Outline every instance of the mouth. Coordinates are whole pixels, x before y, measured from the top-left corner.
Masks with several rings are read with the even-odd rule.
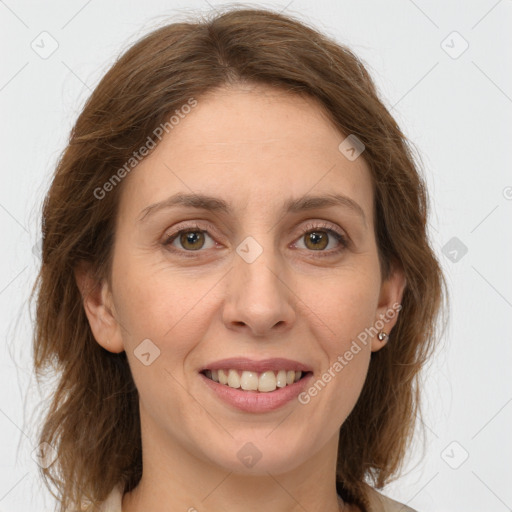
[[[241,370],[230,368],[224,369],[204,369],[200,373],[209,379],[215,382],[231,388],[254,393],[269,393],[290,386],[295,383],[306,378],[312,373],[311,371],[291,370],[287,370],[281,369],[276,371],[270,370],[260,372],[249,370]]]

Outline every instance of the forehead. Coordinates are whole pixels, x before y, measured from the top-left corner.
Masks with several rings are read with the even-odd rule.
[[[261,86],[222,88],[197,99],[197,105],[187,114],[182,116],[151,154],[143,160],[127,178],[121,201],[123,208],[138,212],[149,205],[178,192],[215,195],[243,210],[257,203],[263,216],[260,206],[281,207],[282,203],[306,194],[338,193],[350,197],[360,205],[371,224],[373,195],[369,170],[362,156],[351,162],[337,149],[346,136],[338,131],[319,105],[312,99]]]

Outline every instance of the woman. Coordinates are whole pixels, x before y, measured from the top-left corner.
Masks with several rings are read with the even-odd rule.
[[[370,76],[354,54],[295,19],[264,10],[233,9],[208,21],[169,24],[147,35],[126,52],[106,74],[85,105],[59,163],[43,208],[43,263],[37,283],[37,323],[33,353],[38,376],[57,369],[60,380],[40,434],[41,445],[55,451],[55,460],[41,470],[46,482],[55,487],[60,510],[147,511],[323,510],[376,512],[411,509],[377,492],[397,473],[407,450],[419,405],[418,372],[432,352],[445,283],[427,237],[427,194],[404,135],[379,99]]]

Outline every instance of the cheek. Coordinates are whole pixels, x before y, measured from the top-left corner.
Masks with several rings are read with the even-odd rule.
[[[331,347],[340,351],[349,346],[352,339],[356,339],[359,334],[373,325],[376,319],[376,313],[378,304],[379,288],[378,274],[374,272],[353,272],[345,271],[320,282],[312,289],[309,282],[300,295],[306,298],[304,302],[318,318],[326,333]]]
[[[366,378],[371,352],[370,339],[366,332],[374,323],[378,303],[379,283],[379,272],[369,271],[364,272],[353,269],[323,281],[322,286],[315,287],[314,293],[309,292],[306,302],[319,320],[315,322],[318,326],[318,331],[315,335],[326,357],[321,373],[317,378],[316,390],[311,390],[313,394],[323,394],[323,387],[330,389],[324,396],[326,409],[338,410],[338,419],[346,416],[356,403]]]
[[[359,280],[353,286],[346,279],[343,284],[339,282],[333,285],[328,294],[330,300],[324,300],[319,296],[312,296],[310,300],[316,302],[317,311],[323,325],[319,328],[323,333],[316,336],[325,356],[321,371],[304,396],[304,401],[310,400],[324,411],[326,416],[330,416],[333,428],[344,422],[357,402],[366,379],[371,355],[371,347],[368,336],[365,343],[360,335],[374,323],[377,300],[377,295],[370,286],[364,286],[364,280]]]
[[[210,321],[211,302],[214,296],[213,289],[218,277],[213,275],[200,277],[190,275],[185,271],[171,271],[158,265],[154,266],[131,260],[119,258],[117,281],[114,285],[116,292],[116,310],[119,322],[123,327],[123,339],[127,351],[133,352],[143,340],[150,339],[156,344],[164,357],[172,348],[172,359],[179,361],[200,340]]]
[[[134,249],[126,241],[124,245],[120,245],[116,247],[113,265],[113,287],[116,292],[117,299],[115,304],[119,319],[128,332],[123,333],[134,339],[141,336],[160,338],[164,332],[172,327],[174,318],[179,313],[178,309],[183,302],[179,292],[180,288],[178,282],[171,286],[163,271],[153,264],[150,255],[139,254],[134,255]],[[170,307],[174,304],[178,307]]]
[[[198,281],[195,285],[190,277],[179,277],[164,272],[150,273],[143,275],[133,275],[119,286],[118,293],[121,298],[119,319],[123,327],[123,341],[133,377],[140,394],[141,403],[153,417],[159,417],[162,407],[180,415],[190,414],[190,406],[179,391],[186,385],[185,363],[189,355],[204,338],[211,320],[210,315],[206,312],[211,310],[208,291],[214,285]],[[143,353],[150,353],[149,357],[144,360]]]

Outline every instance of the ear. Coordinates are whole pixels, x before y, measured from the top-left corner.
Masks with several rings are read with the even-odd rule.
[[[388,277],[382,281],[375,321],[374,325],[378,333],[383,330],[388,336],[381,341],[376,334],[372,339],[371,344],[371,352],[379,351],[387,342],[390,334],[398,319],[399,311],[401,308],[401,304],[404,290],[406,286],[406,281],[405,274],[401,265],[397,262],[393,262],[390,269],[390,273]]]
[[[75,269],[75,280],[82,296],[84,310],[87,316],[92,333],[98,344],[107,350],[114,353],[120,353],[125,349],[122,341],[120,325],[116,319],[115,310],[112,299],[112,294],[106,281],[98,282],[91,265],[86,262],[80,262]]]

